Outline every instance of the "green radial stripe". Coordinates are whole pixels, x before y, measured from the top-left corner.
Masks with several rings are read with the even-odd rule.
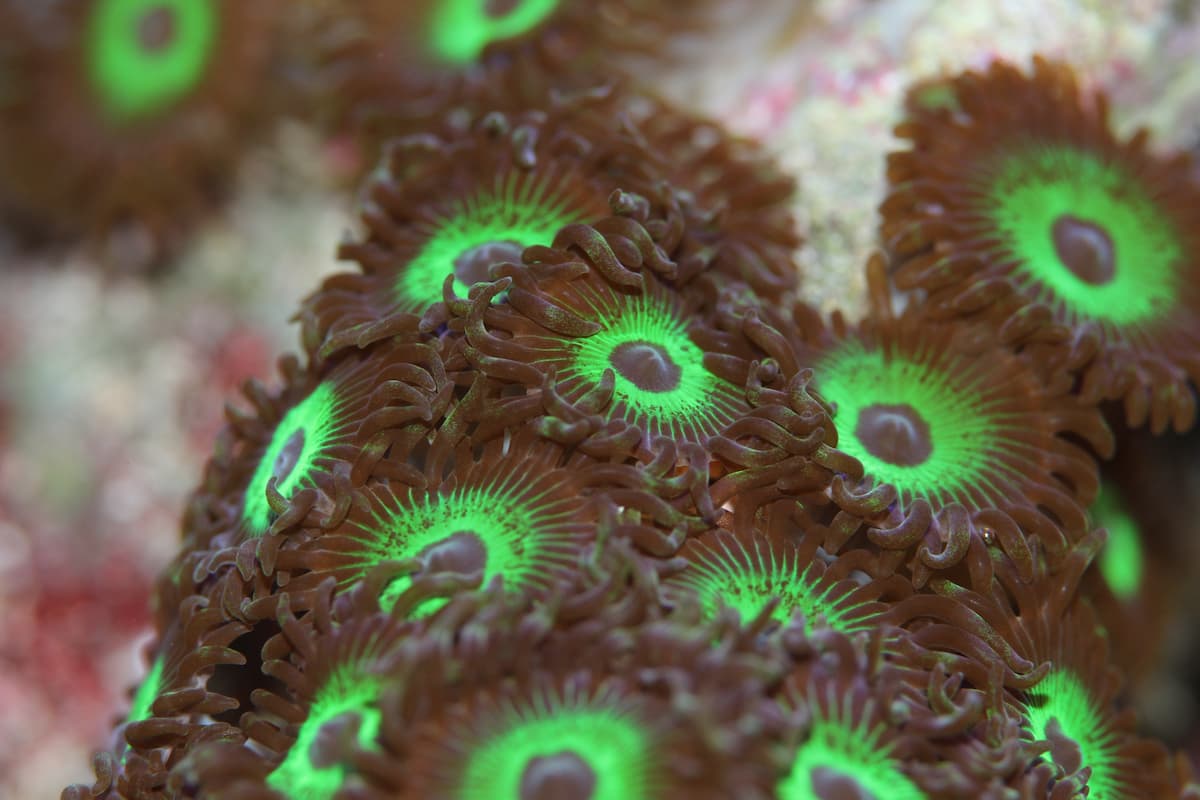
[[[286,413],[277,426],[271,439],[253,474],[246,491],[242,519],[250,536],[261,536],[271,524],[272,513],[267,498],[267,485],[276,472],[276,465],[292,437],[299,432],[303,435],[303,446],[295,463],[286,474],[278,477],[276,488],[284,498],[289,498],[300,487],[310,484],[313,472],[317,469],[317,461],[332,441],[343,420],[342,403],[332,382],[326,381],[318,386],[304,399]]]
[[[752,553],[740,544],[722,540],[718,546],[705,548],[674,582],[695,592],[706,615],[711,619],[722,604],[737,610],[743,622],[753,619],[773,597],[781,598],[772,615],[780,623],[788,623],[798,609],[804,614],[806,634],[813,631],[819,618],[825,619],[823,625],[846,634],[873,628],[871,616],[863,613],[860,604],[839,606],[845,591],[836,591],[833,581],[821,587],[821,579],[810,562],[802,568],[793,553],[779,558],[772,549],[756,542]]]
[[[580,387],[590,388],[601,381],[606,370],[613,369],[613,354],[624,344],[649,344],[659,349],[680,370],[676,387],[667,391],[650,391],[642,388],[614,369],[614,399],[606,413],[610,419],[618,417],[646,429],[651,436],[664,435],[698,442],[714,434],[745,410],[745,402],[738,388],[709,371],[704,364],[704,351],[689,338],[681,311],[662,296],[650,294],[629,296],[606,292],[588,292],[584,298],[587,308],[575,312],[602,325],[600,331],[588,337],[542,341],[534,346],[544,353],[536,362],[556,369],[559,382],[570,391]]]
[[[527,484],[533,477],[519,470],[511,470],[502,480],[485,486],[460,486],[444,494],[421,495],[407,489],[397,500],[397,507],[373,511],[372,523],[347,536],[361,544],[362,557],[349,565],[361,575],[382,561],[414,558],[431,546],[463,531],[477,536],[487,552],[482,585],[501,575],[508,591],[521,591],[544,582],[556,566],[569,567],[574,549],[572,533],[578,511],[576,504],[553,498],[551,481],[542,481],[532,490]],[[390,611],[400,594],[411,585],[411,577],[405,576],[390,582],[381,599],[381,606]],[[437,600],[425,603],[416,611],[418,616],[433,612],[445,602]]]
[[[394,286],[395,300],[402,309],[420,311],[441,300],[443,282],[453,272],[456,259],[476,247],[495,242],[516,242],[523,248],[535,245],[550,245],[558,231],[566,225],[581,221],[581,211],[545,177],[510,173],[496,178],[494,184],[454,203],[430,223],[424,223],[426,240],[397,278]],[[453,288],[459,296],[466,296],[470,287],[456,277]],[[560,176],[560,180],[569,180],[569,176]]]
[[[558,8],[561,0],[511,0],[507,3],[500,0],[442,0],[436,7],[431,16],[429,33],[431,50],[437,59],[453,64],[466,64],[476,61],[488,45],[494,42],[519,36],[534,28]],[[507,7],[502,11],[489,14],[489,7]]]
[[[597,781],[588,800],[649,800],[658,796],[653,778],[656,749],[644,720],[640,720],[617,698],[601,694],[594,698],[568,696],[564,698],[538,697],[531,701],[510,703],[501,720],[493,725],[496,730],[469,752],[458,790],[454,796],[460,800],[516,799],[522,797],[521,784],[527,768],[533,760],[569,752],[582,759],[591,769]]]
[[[156,114],[183,98],[201,83],[211,59],[220,25],[214,0],[96,0],[89,21],[86,61],[90,79],[108,116],[119,121],[127,121]],[[151,47],[142,40],[142,27],[155,12],[170,18],[170,34],[161,47]]]
[[[1119,749],[1117,734],[1105,722],[1083,683],[1069,669],[1059,668],[1051,671],[1032,689],[1026,692],[1025,708],[1030,729],[1035,739],[1042,740],[1048,738],[1050,722],[1057,722],[1059,732],[1076,743],[1079,748],[1082,767],[1091,767],[1091,774],[1087,784],[1089,800],[1117,800],[1126,796],[1121,789],[1116,761]]]
[[[925,794],[905,775],[898,769],[898,762],[889,755],[891,748],[881,741],[888,727],[883,722],[869,728],[865,721],[855,722],[851,696],[841,698],[841,708],[837,706],[838,698],[829,698],[831,713],[827,714],[814,702],[809,706],[814,718],[809,738],[799,747],[790,772],[777,787],[779,800],[820,800],[814,781],[818,772],[852,782],[862,790],[862,796],[892,800],[925,800]]]
[[[1178,232],[1135,177],[1117,164],[1108,162],[1095,154],[1067,147],[1029,148],[1001,159],[978,180],[984,196],[980,210],[1000,235],[1005,254],[1016,262],[1016,278],[1021,287],[1040,300],[1057,303],[1076,318],[1096,319],[1117,326],[1151,322],[1173,310],[1182,281],[1179,271],[1183,250]],[[1116,263],[1114,279],[1101,285],[1090,284],[1074,274],[1058,257],[1052,233],[1056,219],[1067,214],[1101,227],[1112,240]]]
[[[151,707],[161,692],[164,668],[164,657],[160,654],[156,658],[143,680],[136,691],[127,718],[127,723],[134,723],[148,719],[151,715]]]
[[[286,754],[283,761],[267,776],[267,784],[292,800],[330,800],[343,785],[347,771],[346,764],[313,764],[312,751],[324,726],[344,715],[356,714],[359,720],[357,743],[366,749],[375,745],[383,718],[377,705],[383,684],[377,677],[365,675],[355,666],[346,666],[334,673],[321,687],[314,698],[307,717],[300,727],[296,740]]]
[[[896,487],[905,502],[920,496],[937,505],[948,503],[998,502],[1007,496],[1000,479],[1017,483],[1027,479],[1021,465],[1041,463],[1037,447],[1028,440],[1025,416],[1002,408],[1006,388],[989,385],[986,364],[940,363],[938,354],[927,350],[914,357],[867,348],[858,340],[845,340],[821,359],[815,369],[817,391],[836,407],[834,419],[839,433],[839,448],[862,462],[867,476]],[[928,425],[933,450],[927,460],[915,465],[895,464],[873,455],[855,433],[860,413],[874,404],[909,404]]]

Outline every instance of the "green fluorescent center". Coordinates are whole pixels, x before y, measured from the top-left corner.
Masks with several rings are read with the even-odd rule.
[[[345,668],[330,677],[318,692],[293,744],[282,761],[267,777],[267,784],[292,800],[329,800],[341,787],[346,775],[346,765],[328,757],[327,751],[335,748],[323,747],[319,738],[328,724],[357,715],[359,722],[357,741],[361,747],[370,747],[377,740],[382,718],[377,702],[383,685],[376,677],[364,676],[354,668]]]
[[[569,345],[575,352],[573,371],[593,383],[598,383],[608,369],[614,370],[614,395],[628,407],[666,427],[686,418],[704,419],[712,415],[713,398],[725,384],[704,366],[704,351],[689,339],[684,322],[678,315],[660,307],[651,297],[640,295],[628,299],[618,316],[607,320],[608,324],[594,335],[569,341]],[[622,357],[629,352],[632,345],[648,360],[657,360],[659,368],[671,376],[666,390],[652,381],[639,382],[633,370],[624,367]]]
[[[695,591],[707,617],[712,618],[721,604],[734,608],[745,622],[756,617],[771,598],[778,596],[780,600],[771,617],[782,623],[790,622],[797,610],[803,612],[805,633],[812,633],[819,620],[824,620],[823,625],[847,634],[874,627],[870,616],[862,614],[857,605],[839,607],[839,597],[832,582],[822,587],[811,563],[801,571],[795,558],[778,558],[769,548],[765,555],[759,547],[753,554],[737,555],[722,541],[722,551],[709,550],[680,576],[679,582]]]
[[[981,392],[958,386],[946,369],[911,361],[894,352],[889,359],[882,350],[867,350],[860,342],[848,340],[825,356],[816,368],[817,390],[836,407],[835,420],[839,433],[839,448],[862,462],[866,474],[877,481],[895,485],[903,498],[924,497],[933,500],[966,502],[965,491],[980,487],[992,497],[1000,492],[990,484],[987,471],[1004,471],[1007,466],[989,452],[1000,433],[1000,421]],[[868,409],[886,404],[911,407],[927,428],[931,449],[928,457],[916,464],[905,458],[899,463],[878,456],[881,449],[858,439],[860,418]]]
[[[260,536],[270,526],[272,514],[267,498],[267,487],[272,476],[277,479],[276,489],[286,499],[310,479],[317,459],[328,445],[340,421],[337,396],[331,382],[321,384],[307,397],[287,412],[278,425],[247,487],[243,511],[243,521],[251,536]]]
[[[490,43],[524,34],[541,22],[557,8],[560,0],[443,0],[432,14],[430,39],[434,55],[441,60],[458,65],[476,61]]]
[[[1182,246],[1170,221],[1141,190],[1137,178],[1091,154],[1064,147],[1026,150],[1003,159],[986,181],[985,214],[999,230],[1008,256],[1018,261],[1015,276],[1022,287],[1043,301],[1058,302],[1072,315],[1105,321],[1116,326],[1155,320],[1174,308]],[[1099,283],[1087,280],[1065,265],[1055,245],[1055,224],[1070,217],[1107,234],[1114,264],[1112,279]]]
[[[455,273],[454,292],[460,296],[467,296],[469,285],[461,279],[464,274],[474,274],[486,279],[486,265],[479,264],[464,271],[455,268],[466,257],[477,261],[490,253],[501,254],[507,259],[518,256],[524,247],[551,244],[559,230],[569,224],[580,221],[580,214],[567,199],[552,193],[548,180],[524,179],[511,177],[498,180],[494,189],[480,192],[455,204],[453,208],[434,222],[425,242],[395,281],[395,295],[400,307],[412,311],[422,311],[442,299],[442,287],[447,275]]]
[[[1108,529],[1109,537],[1101,554],[1099,564],[1102,575],[1115,596],[1123,600],[1129,600],[1136,596],[1140,589],[1144,567],[1141,538],[1138,526],[1112,487],[1102,484],[1100,491],[1090,510],[1096,524]]]
[[[569,509],[539,507],[535,499],[517,497],[519,486],[459,487],[447,494],[410,498],[396,510],[376,515],[372,531],[358,538],[367,554],[359,565],[364,571],[379,561],[425,557],[430,571],[476,572],[482,566],[483,586],[499,575],[509,590],[519,591],[535,581],[565,547],[566,534],[560,533],[571,521]],[[400,594],[412,584],[411,576],[402,576],[388,584],[381,599],[381,607],[390,611]],[[446,603],[440,598],[425,602],[416,610],[417,617],[432,613]],[[470,541],[451,543],[452,552],[438,553],[439,545],[469,536]],[[471,541],[480,545],[478,553],[471,552]]]
[[[629,717],[628,713],[592,702],[576,700],[558,704],[551,701],[512,708],[502,730],[484,741],[468,759],[456,797],[462,800],[519,799],[527,795],[521,789],[528,786],[531,770],[538,760],[570,755],[586,764],[591,792],[587,800],[649,800],[654,797],[651,770],[654,746],[642,723]],[[578,777],[575,785],[585,784]]]
[[[1048,739],[1050,721],[1056,721],[1060,732],[1078,745],[1083,766],[1091,767],[1088,797],[1094,800],[1112,800],[1123,796],[1119,790],[1114,765],[1118,743],[1115,735],[1109,726],[1105,725],[1084,686],[1070,671],[1061,668],[1053,670],[1036,686],[1027,692],[1026,710],[1031,731],[1037,740]]]
[[[211,0],[97,0],[90,19],[87,52],[88,75],[107,113],[116,120],[125,121],[157,113],[185,96],[202,81],[215,44],[218,22]]]
[[[777,793],[780,800],[820,800],[824,797],[861,796],[892,800],[925,800],[925,794],[897,768],[897,762],[890,757],[890,748],[879,741],[886,726],[882,723],[869,730],[864,723],[854,724],[853,711],[848,697],[840,714],[836,710],[830,719],[818,716],[819,709],[813,703],[814,721],[809,739],[801,745],[789,774],[779,784]],[[859,794],[844,787],[838,792],[837,786],[858,786]],[[818,793],[820,784],[825,784],[825,791]]]

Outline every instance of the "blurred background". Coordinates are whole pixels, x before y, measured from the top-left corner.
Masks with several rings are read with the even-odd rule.
[[[294,122],[284,122],[241,166],[232,199],[209,218],[178,256],[150,278],[123,276],[69,250],[29,252],[0,227],[0,710],[0,798],[51,798],[70,782],[90,782],[90,755],[128,705],[128,691],[144,670],[139,647],[149,638],[149,594],[155,575],[177,547],[179,515],[223,421],[223,407],[249,377],[275,383],[274,359],[299,347],[289,317],[322,277],[340,269],[333,256],[339,238],[356,228],[353,197],[336,188],[349,160],[365,157]],[[809,298],[826,310],[861,311],[864,289],[860,268],[874,241],[885,159],[905,86],[920,78],[1005,57],[1026,65],[1035,52],[1074,63],[1087,84],[1109,90],[1119,131],[1148,125],[1162,147],[1195,148],[1200,141],[1200,11],[1191,0],[1037,0],[966,3],[913,0],[762,0],[728,5],[727,20],[709,39],[687,43],[687,62],[651,80],[668,97],[763,142],[800,181],[795,210],[807,245],[796,255]]]

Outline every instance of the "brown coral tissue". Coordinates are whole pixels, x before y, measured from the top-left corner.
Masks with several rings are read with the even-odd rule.
[[[785,207],[793,185],[748,143],[614,84],[521,106],[502,102],[426,119],[426,130],[394,139],[361,197],[365,233],[340,247],[357,269],[330,278],[302,303],[301,357],[281,358],[279,387],[249,384],[184,515],[182,551],[159,583],[147,674],[89,786],[69,786],[64,798],[378,798],[548,800],[944,798],[1153,800],[1196,796],[1188,763],[1138,731],[1123,668],[1144,679],[1136,619],[1159,595],[1121,582],[1109,562],[1129,547],[1115,491],[1146,520],[1179,489],[1132,430],[1115,437],[1101,402],[1121,398],[1130,425],[1182,429],[1192,424],[1198,344],[1196,191],[1181,184],[1183,158],[1163,161],[1107,132],[1104,100],[1083,97],[1066,68],[1036,60],[1032,76],[1006,64],[949,80],[937,103],[911,97],[902,133],[913,147],[891,158],[882,250],[868,261],[869,314],[857,324],[813,312],[790,257],[800,242]],[[441,69],[480,59],[474,82],[525,47],[533,71],[581,31],[578,3],[498,3],[487,39],[468,53],[425,38],[411,54]],[[388,22],[432,25],[463,4],[395,3]],[[601,58],[613,23],[643,4],[603,2],[588,57]],[[449,84],[409,66],[415,104]],[[1156,491],[1135,492],[1121,470],[1155,476]],[[1164,529],[1140,540],[1150,546],[1175,538]],[[1167,574],[1156,557],[1139,576]]]

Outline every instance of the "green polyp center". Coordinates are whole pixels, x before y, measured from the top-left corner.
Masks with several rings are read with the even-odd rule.
[[[1142,584],[1144,569],[1144,557],[1139,527],[1113,487],[1102,483],[1100,492],[1089,510],[1097,524],[1107,529],[1109,537],[1100,556],[1099,563],[1101,573],[1112,592],[1121,600],[1130,600],[1136,596]]]
[[[789,773],[776,788],[779,800],[829,800],[846,797],[870,798],[874,800],[924,800],[925,794],[897,768],[897,761],[890,757],[890,747],[880,742],[886,726],[881,724],[869,729],[865,723],[854,723],[850,701],[847,697],[843,702],[844,708],[829,718],[819,716],[816,704],[811,705],[814,717],[810,736],[800,747]]]
[[[1121,796],[1114,768],[1117,743],[1115,734],[1105,722],[1081,681],[1070,670],[1059,668],[1051,671],[1033,688],[1027,691],[1025,706],[1030,729],[1036,740],[1051,740],[1053,759],[1071,773],[1085,766],[1091,768],[1087,796],[1096,800],[1111,800]],[[1064,759],[1078,760],[1082,763],[1062,763]],[[1062,747],[1064,739],[1076,747]]]
[[[333,386],[329,381],[321,384],[303,400],[287,412],[279,423],[247,486],[243,511],[243,522],[251,536],[259,536],[267,530],[274,516],[267,500],[267,487],[272,478],[276,478],[276,489],[285,498],[289,498],[298,488],[309,480],[323,451],[329,444],[340,421],[339,402]]]
[[[414,556],[422,562],[421,573],[457,573],[461,575],[479,574],[484,576],[485,586],[488,573],[488,550],[483,538],[471,530],[460,530],[427,544]],[[412,584],[413,575],[404,575],[391,580],[385,587],[380,598],[380,607],[389,613],[399,598]],[[413,609],[412,616],[418,618],[433,614],[448,602],[448,598],[436,597],[424,600]]]
[[[487,585],[495,576],[502,575],[507,590],[520,591],[536,580],[547,566],[563,550],[561,528],[570,522],[570,511],[538,505],[542,497],[521,495],[518,485],[503,484],[484,487],[458,487],[447,493],[419,496],[410,491],[407,498],[397,509],[376,514],[372,524],[359,539],[365,555],[359,566],[363,571],[383,560],[419,559],[421,566],[418,575],[435,573],[482,574],[482,585]],[[411,586],[414,575],[401,575],[387,584],[379,602],[389,612],[401,594]],[[433,598],[420,603],[413,616],[429,615],[446,603],[444,598]]]
[[[862,614],[857,605],[839,607],[840,594],[832,581],[823,586],[811,563],[801,571],[795,558],[778,558],[773,550],[757,548],[750,554],[737,544],[738,554],[722,541],[722,547],[709,549],[681,574],[679,581],[695,591],[707,618],[713,618],[721,604],[735,609],[743,621],[754,619],[772,598],[779,597],[780,601],[772,612],[772,618],[782,623],[789,623],[797,610],[803,612],[805,632],[812,633],[822,618],[826,627],[848,634],[873,627],[870,617]]]
[[[839,433],[839,448],[863,463],[865,474],[878,482],[893,484],[904,498],[919,497],[964,501],[967,489],[989,484],[983,466],[993,471],[1004,468],[989,452],[996,435],[997,422],[983,397],[976,391],[959,388],[947,370],[912,360],[900,354],[868,349],[859,341],[847,340],[824,357],[815,370],[818,392],[836,407],[834,417]]]
[[[184,97],[202,82],[213,51],[219,21],[211,0],[97,0],[88,23],[87,66],[90,79],[106,112],[115,120],[123,122],[156,114]]]
[[[569,200],[555,193],[549,181],[521,175],[498,178],[494,189],[481,191],[457,203],[435,221],[422,246],[397,278],[394,289],[398,305],[409,310],[423,310],[443,299],[443,282],[449,274],[454,274],[454,292],[461,297],[466,297],[472,284],[490,279],[490,266],[503,262],[520,263],[524,249],[533,245],[549,245],[562,227],[580,221],[580,213]]]
[[[135,693],[127,719],[127,723],[134,723],[148,719],[151,715],[151,707],[161,692],[164,667],[164,657],[160,654],[155,660]]]
[[[1017,262],[1015,278],[1025,292],[1061,306],[1074,315],[1120,325],[1152,321],[1174,308],[1181,279],[1178,273],[1183,248],[1175,226],[1144,189],[1136,176],[1095,154],[1065,146],[1055,147],[1029,147],[1000,159],[983,179],[986,197],[983,212],[998,230],[1007,254]]]
[[[725,383],[704,366],[704,351],[689,339],[683,319],[672,309],[663,307],[646,295],[625,298],[617,312],[600,320],[606,325],[595,334],[568,342],[575,354],[570,371],[591,383],[598,383],[608,369],[614,371],[614,396],[630,409],[666,426],[678,424],[682,419],[716,427],[712,398]],[[598,311],[597,317],[604,317],[604,311]]]
[[[356,669],[348,667],[334,673],[318,691],[294,742],[279,765],[267,777],[267,784],[292,800],[329,800],[341,787],[348,772],[343,756],[353,744],[366,748],[373,746],[379,733],[382,716],[377,704],[382,687],[378,678],[364,675]]]
[[[540,23],[558,7],[560,0],[443,0],[432,14],[430,33],[430,46],[435,57],[445,62],[456,64],[466,64],[478,60],[485,48],[491,43],[525,34]]]
[[[480,743],[470,755],[464,770],[456,797],[460,800],[490,800],[497,798],[516,800],[555,800],[568,797],[574,800],[648,800],[655,796],[651,768],[655,747],[642,722],[629,718],[627,712],[581,702],[558,705],[549,702],[514,707],[499,731]]]

